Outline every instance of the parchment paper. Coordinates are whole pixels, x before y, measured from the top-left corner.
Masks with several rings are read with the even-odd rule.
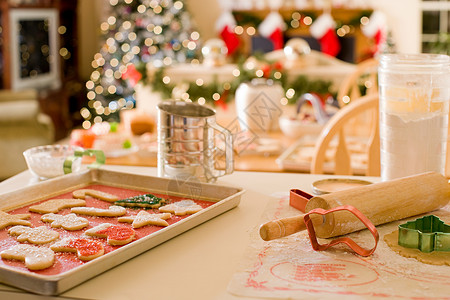
[[[251,241],[241,264],[241,268],[233,277],[228,286],[228,292],[236,296],[263,297],[278,299],[438,299],[450,299],[450,267],[424,264],[415,259],[402,257],[390,249],[383,240],[383,236],[397,229],[398,225],[410,220],[415,220],[417,216],[377,227],[380,237],[376,251],[370,257],[362,257],[355,254],[346,246],[336,246],[325,251],[316,252],[312,248],[306,231],[283,238],[267,242],[259,238],[259,225],[270,220],[302,213],[289,206],[288,193],[277,193],[264,212],[260,224],[256,224],[251,234]],[[368,229],[347,235],[366,248],[373,248],[374,240]],[[431,213],[440,217],[450,218],[450,204],[442,209]],[[321,244],[329,240],[319,240]]]

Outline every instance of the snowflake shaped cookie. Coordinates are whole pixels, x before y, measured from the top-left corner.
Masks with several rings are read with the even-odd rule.
[[[184,200],[179,201],[159,208],[159,211],[164,212],[168,212],[172,213],[176,215],[180,215],[193,214],[203,209],[202,208],[202,207],[194,202],[193,200],[188,200],[184,199]]]
[[[123,222],[132,223],[133,228],[139,228],[148,225],[154,225],[163,226],[165,227],[169,225],[166,220],[170,218],[171,214],[170,213],[166,213],[152,214],[145,211],[140,211],[137,215],[133,216],[127,216],[118,218],[118,222]]]

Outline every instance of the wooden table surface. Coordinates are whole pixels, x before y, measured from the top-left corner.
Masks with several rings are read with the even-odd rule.
[[[234,159],[235,159],[234,166],[235,171],[275,172],[293,172],[289,170],[284,170],[276,163],[276,159],[280,156],[281,153],[265,155],[263,153],[259,154],[247,154],[245,151],[235,154]],[[106,165],[140,166],[153,167],[157,167],[157,157],[156,153],[149,155],[143,154],[138,151],[138,152],[119,157],[108,157],[106,160]],[[270,138],[277,139],[281,146],[281,152],[285,150],[291,145],[297,141],[286,136],[279,131],[267,133],[265,137]],[[450,178],[450,138],[447,147],[447,155],[445,173],[446,177]],[[88,157],[83,157],[83,163],[90,163],[94,161],[94,158]]]
[[[255,153],[245,149],[239,153],[235,153],[234,158],[235,160],[234,167],[236,171],[247,171],[270,172],[287,172],[279,167],[276,161],[280,154],[297,140],[285,136],[281,131],[274,131],[263,135],[262,138],[277,140],[280,145],[280,151],[274,154]],[[157,167],[157,158],[156,153],[146,154],[140,151],[124,156],[116,157],[107,157],[106,161],[106,165],[142,166],[151,167]],[[93,162],[94,158],[88,157],[83,157],[83,163],[89,163]]]
[[[318,180],[334,177],[326,175],[256,172],[236,172],[220,178],[216,184],[223,186],[238,186],[246,190],[238,206],[168,240],[78,285],[55,298],[36,295],[13,287],[0,284],[0,299],[16,300],[73,299],[119,300],[128,299],[194,299],[198,300],[295,299],[448,299],[450,280],[447,266],[436,266],[423,264],[413,259],[400,257],[385,244],[384,236],[396,230],[399,224],[408,220],[377,226],[380,236],[380,241],[374,255],[364,258],[354,255],[348,247],[332,248],[322,252],[313,251],[306,233],[298,233],[276,241],[266,242],[258,238],[258,229],[263,222],[286,216],[299,215],[298,211],[288,206],[289,192],[293,187],[312,194],[312,183]],[[0,183],[0,193],[5,202],[8,198],[3,193],[20,190],[36,183],[36,178],[27,170]],[[132,175],[156,176],[156,168],[108,165],[103,169]],[[351,235],[362,247],[371,247],[372,235],[366,230]],[[351,177],[347,178],[364,179],[375,182],[381,180],[376,177]],[[448,214],[450,207],[446,206],[439,212]]]

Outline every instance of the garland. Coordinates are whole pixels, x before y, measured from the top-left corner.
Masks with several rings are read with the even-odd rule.
[[[272,62],[265,60],[258,55],[254,55],[258,66],[252,69],[245,68],[245,61],[241,60],[238,63],[239,76],[229,82],[218,82],[216,78],[211,83],[199,85],[194,81],[190,82],[185,81],[178,84],[168,83],[164,82],[165,73],[163,68],[159,68],[153,75],[151,80],[146,82],[150,84],[153,90],[160,93],[162,97],[167,99],[174,98],[174,90],[178,88],[182,93],[186,93],[188,98],[193,101],[197,101],[202,98],[207,103],[211,105],[226,106],[226,103],[234,99],[234,95],[236,90],[241,83],[249,82],[255,78],[264,78],[271,79],[276,82],[280,83],[286,93],[290,89],[294,90],[296,97],[287,97],[288,104],[295,104],[300,95],[307,93],[315,93],[319,95],[331,95],[330,88],[333,82],[322,80],[311,80],[303,75],[298,76],[292,80],[288,81],[286,72],[282,67],[281,63],[277,62]]]
[[[233,15],[238,25],[243,26],[247,25],[248,26],[252,26],[258,28],[259,24],[264,20],[259,17],[254,15],[254,14],[241,11],[234,11]],[[362,17],[370,17],[372,10],[364,10],[360,12],[360,13],[344,23],[344,22],[340,20],[336,20],[336,29],[344,25],[355,26],[360,26],[360,21]],[[313,23],[318,17],[317,13],[310,11],[301,11],[301,18],[309,17]],[[285,24],[287,29],[297,29],[291,25],[291,19],[284,19]]]

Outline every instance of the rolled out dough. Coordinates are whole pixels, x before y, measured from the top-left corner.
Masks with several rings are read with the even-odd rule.
[[[384,240],[391,249],[400,255],[409,258],[414,258],[419,261],[423,263],[435,265],[450,265],[450,252],[435,251],[428,253],[423,252],[417,249],[410,248],[406,248],[398,245],[398,230],[391,233],[384,236]]]

